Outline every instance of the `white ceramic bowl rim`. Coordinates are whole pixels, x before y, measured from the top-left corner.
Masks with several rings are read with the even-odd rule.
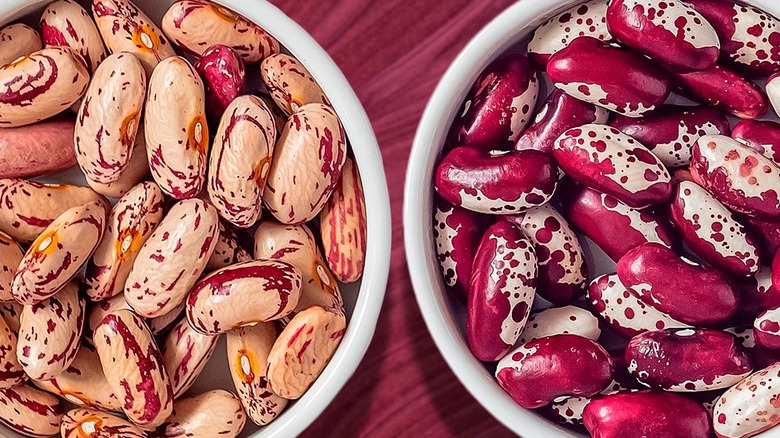
[[[275,6],[264,0],[212,0],[243,15],[269,32],[312,73],[331,101],[345,128],[362,177],[367,213],[367,245],[365,269],[356,305],[344,337],[336,353],[323,373],[301,399],[271,424],[261,429],[255,436],[272,437],[296,436],[305,430],[331,402],[355,371],[372,340],[383,301],[388,276],[391,251],[391,218],[389,196],[381,154],[370,122],[359,100],[343,74],[322,47],[301,27]],[[28,14],[46,4],[49,0],[0,0],[0,25]],[[294,411],[296,415],[285,415]]]
[[[551,436],[580,437],[582,436],[545,420],[534,412],[521,408],[501,389],[482,363],[473,357],[465,340],[457,328],[460,323],[451,313],[435,253],[432,231],[433,170],[451,123],[475,80],[488,64],[527,36],[541,22],[559,12],[584,1],[560,0],[521,0],[511,6],[486,26],[459,55],[439,83],[426,108],[417,131],[407,170],[404,200],[404,237],[408,266],[416,297],[427,326],[439,350],[460,381],[485,409],[508,428],[525,438],[547,438]],[[775,0],[754,0],[746,2],[777,15],[780,10]]]

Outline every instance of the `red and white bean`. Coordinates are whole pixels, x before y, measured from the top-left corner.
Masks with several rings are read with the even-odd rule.
[[[298,111],[302,106],[312,103],[317,103],[331,106],[330,102],[316,81],[305,67],[296,59],[288,54],[276,53],[264,59],[261,65],[261,71],[263,82],[277,106],[290,115]]]
[[[518,341],[522,344],[538,339],[559,334],[573,334],[581,336],[597,341],[601,333],[598,321],[595,316],[586,310],[575,306],[569,305],[570,306],[555,307],[531,313]]]
[[[531,40],[528,45],[528,52],[532,59],[540,66],[544,66],[552,55],[569,45],[574,39],[583,36],[590,36],[609,43],[613,39],[607,27],[607,0],[591,0],[570,8],[548,20],[536,29]]]
[[[166,437],[184,436],[189,437],[214,437],[235,438],[240,434],[246,423],[246,415],[238,398],[230,392],[220,389],[205,392],[201,394],[177,400],[175,412],[161,425],[155,431],[155,436]]]
[[[181,396],[190,388],[201,373],[215,350],[218,336],[210,336],[199,333],[190,326],[186,318],[182,317],[171,329],[161,344],[160,348],[163,359],[163,364],[170,377],[174,398]]]
[[[43,47],[41,37],[38,31],[27,25],[20,23],[16,23],[0,28],[0,67],[4,66],[22,57],[27,56],[34,52],[41,50]]]
[[[235,264],[252,260],[251,255],[240,244],[234,231],[220,222],[219,229],[219,236],[212,255],[207,264],[206,270],[210,272]]]
[[[0,302],[6,302],[14,300],[11,287],[13,278],[18,267],[23,257],[24,253],[21,248],[11,237],[4,233],[0,232]]]
[[[681,94],[694,100],[713,106],[742,119],[753,119],[761,117],[766,114],[769,103],[766,93],[757,84],[722,66],[716,66],[711,69],[683,74],[677,74],[674,79],[677,91]]]
[[[246,92],[247,86],[245,65],[239,54],[233,48],[220,44],[215,44],[207,49],[197,60],[194,65],[204,81],[206,100],[206,110],[209,122],[214,126],[218,124],[226,109],[232,101]]]
[[[777,383],[780,379],[780,363],[776,363],[747,377],[725,392],[716,402],[713,412],[713,423],[715,432],[719,438],[744,438],[752,436],[769,429],[780,423],[780,405],[776,402],[780,396],[780,390]]]
[[[49,437],[59,433],[63,414],[63,406],[57,397],[27,385],[22,385],[11,388],[0,390],[0,421],[13,430],[27,436],[36,437]]]
[[[84,59],[90,72],[94,72],[98,66],[106,57],[106,52],[101,35],[95,23],[85,9],[73,0],[57,0],[46,7],[40,19],[42,41],[46,47],[54,47],[61,46],[70,47]]]
[[[731,134],[734,139],[761,153],[768,158],[780,166],[780,126],[777,122],[760,120],[742,120],[734,126]]]

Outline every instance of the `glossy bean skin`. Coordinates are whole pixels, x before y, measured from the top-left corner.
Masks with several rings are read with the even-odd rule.
[[[660,311],[681,322],[697,326],[712,326],[728,319],[736,313],[739,300],[738,291],[728,276],[713,268],[695,263],[675,253],[670,249],[657,243],[647,243],[630,251],[619,260],[617,270],[621,282],[644,302],[653,306]]]
[[[219,231],[219,220],[215,207],[199,199],[190,199],[179,202],[172,207],[138,252],[126,282],[124,293],[128,303],[140,316],[147,318],[157,317],[166,314],[182,302],[191,288],[202,274],[215,248]]]
[[[194,65],[204,82],[206,98],[206,109],[207,117],[212,126],[216,126],[227,108],[233,100],[245,93],[247,88],[245,65],[239,54],[233,48],[220,44],[215,44],[207,49],[197,60]]]
[[[710,438],[712,434],[712,426],[709,415],[703,406],[699,403],[677,394],[652,390],[634,392],[627,392],[602,396],[591,401],[585,408],[583,415],[584,425],[593,438],[638,438],[642,437],[665,438]]]
[[[567,46],[577,37],[590,36],[606,42],[610,42],[613,38],[609,32],[606,19],[608,0],[591,0],[568,9],[556,16],[548,20],[536,29],[528,46],[529,55],[540,67],[544,67],[551,56]]]
[[[770,103],[776,114],[780,109],[780,75],[777,71],[768,78],[765,86],[765,90]],[[776,160],[776,162],[780,162],[780,161]]]
[[[509,150],[520,136],[532,117],[539,91],[539,81],[534,66],[526,56],[511,53],[492,62],[479,76],[468,95],[461,112],[454,122],[450,134],[450,142],[459,145],[470,145],[487,150]]]
[[[73,361],[79,349],[79,344],[86,316],[86,300],[79,295],[79,283],[71,282],[55,295],[36,304],[25,305],[20,318],[21,325],[18,334],[17,357],[24,371],[34,380],[48,380],[65,371]]]
[[[171,329],[160,347],[164,366],[170,377],[174,398],[178,398],[188,390],[199,376],[215,350],[218,336],[209,336],[198,333],[190,326],[186,318],[182,317]]]
[[[58,398],[52,395],[34,388],[28,385],[23,385],[0,390],[0,421],[13,430],[24,435],[34,437],[46,437],[58,434],[63,414],[63,408]]]
[[[289,55],[281,53],[277,53],[265,58],[261,64],[261,73],[263,81],[269,93],[278,107],[288,115],[295,113],[305,104],[316,103],[332,106],[329,100],[308,70],[295,58]]]
[[[287,224],[297,224],[309,221],[319,214],[338,183],[346,157],[346,133],[333,109],[323,104],[309,104],[303,106],[289,118],[274,150],[274,154],[263,197],[268,210],[280,221]]]
[[[0,178],[30,178],[53,174],[70,168],[76,165],[76,155],[73,145],[73,136],[76,122],[74,117],[63,115],[51,118],[41,122],[14,128],[0,129]]]
[[[568,95],[562,90],[556,88],[550,94],[544,106],[540,109],[531,125],[524,131],[513,147],[517,150],[532,149],[547,153],[552,153],[554,142],[562,134],[569,129],[589,123],[602,124],[606,123],[609,117],[609,112],[605,109],[582,101]]]
[[[670,328],[689,328],[690,326],[674,319],[669,315],[658,310],[652,305],[641,300],[624,286],[616,274],[605,274],[593,280],[588,288],[587,301],[589,308],[615,332],[623,338],[629,339],[648,331],[659,330]]]
[[[105,437],[128,438],[147,438],[146,432],[132,423],[119,417],[94,409],[72,409],[63,416],[60,431],[62,438],[101,438]]]
[[[90,344],[93,344],[93,337],[94,333],[104,318],[114,311],[123,309],[132,310],[125,299],[124,294],[120,294],[109,299],[95,303],[91,303],[87,313],[87,322],[84,331],[84,341]]]
[[[597,341],[601,333],[597,318],[587,310],[571,305],[560,307],[553,307],[539,311],[532,312],[518,341],[522,344],[538,339],[559,334],[573,334]]]
[[[183,301],[166,314],[153,318],[147,319],[147,323],[153,335],[157,337],[167,334],[174,324],[178,322],[183,313],[186,306],[186,301]]]
[[[107,212],[105,206],[98,202],[93,202],[70,209],[61,215],[45,229],[31,245],[20,263],[12,283],[14,297],[20,304],[35,304],[52,296],[71,280],[88,260],[96,249],[104,232]]]
[[[86,179],[87,184],[96,192],[107,197],[120,198],[127,194],[132,188],[141,183],[150,179],[150,170],[146,152],[146,145],[144,135],[140,134],[136,138],[136,143],[129,161],[125,169],[119,176],[117,180],[113,182],[105,184],[95,182],[90,179]],[[139,127],[139,132],[143,132],[143,127]]]
[[[24,254],[21,248],[11,237],[4,233],[0,232],[0,302],[4,302],[13,301],[14,299],[11,289],[12,281],[15,273],[21,261]]]
[[[141,62],[147,74],[150,75],[160,61],[176,55],[170,43],[162,32],[149,17],[130,0],[92,0],[92,11],[99,30],[107,48],[112,53],[129,52],[135,55]]]
[[[752,436],[769,429],[780,423],[780,409],[776,402],[779,391],[776,383],[780,377],[780,363],[775,363],[749,376],[728,390],[718,399],[713,410],[713,423],[715,432],[719,438],[744,438]]]
[[[110,386],[104,374],[97,354],[93,347],[81,344],[71,365],[61,373],[48,380],[33,380],[32,383],[39,388],[59,396],[65,400],[78,406],[95,409],[120,412],[122,404]]]
[[[163,30],[175,43],[179,47],[200,56],[210,46],[218,42],[231,47],[237,51],[247,64],[255,63],[280,50],[279,42],[258,26],[232,11],[212,2],[204,0],[181,0],[174,3],[163,17],[162,24]]]
[[[175,412],[154,432],[154,436],[165,437],[185,436],[195,438],[221,437],[234,438],[240,434],[246,422],[246,415],[238,398],[230,392],[219,389],[215,389],[198,395],[177,400]]]
[[[312,305],[339,308],[343,307],[343,301],[337,281],[326,263],[311,231],[306,224],[294,226],[285,225],[272,221],[263,221],[257,228],[254,238],[254,251],[255,259],[277,260],[286,262],[296,267],[302,275],[303,281],[300,298],[294,311],[300,311]]]
[[[671,176],[660,160],[639,142],[616,129],[605,125],[588,124],[566,131],[556,141],[553,148],[553,153],[560,167],[573,178],[595,189],[612,196],[629,206],[635,208],[644,208],[662,203],[669,199],[672,193]]]
[[[760,314],[756,319],[753,326],[753,330],[756,342],[759,345],[767,348],[776,350],[780,349],[780,307],[767,310]]]
[[[251,255],[241,246],[235,233],[228,227],[220,223],[218,240],[213,253],[207,264],[206,271],[212,271],[217,270],[234,264],[249,261],[252,259]]]
[[[0,180],[0,231],[5,232],[21,244],[27,244],[32,242],[56,219],[63,213],[71,208],[87,204],[91,202],[99,202],[108,209],[109,203],[105,198],[88,188],[65,184],[47,184],[13,178]]]
[[[89,81],[89,73],[78,55],[69,47],[55,47],[40,50],[17,60],[0,68],[0,86],[3,90],[0,94],[0,128],[24,126],[55,116],[72,106],[86,91]]]
[[[97,249],[87,264],[85,278],[87,296],[94,301],[101,301],[112,297],[122,292],[133,264],[141,248],[163,218],[163,195],[157,184],[146,182],[136,186],[118,201],[109,214],[107,222],[107,229]]]
[[[755,83],[724,67],[716,66],[707,70],[683,74],[677,74],[674,78],[676,89],[682,95],[699,102],[710,105],[730,114],[743,119],[754,119],[759,118],[766,114],[769,103],[766,93]]]
[[[196,284],[189,293],[186,310],[187,318],[194,329],[200,333],[208,335],[217,335],[237,328],[281,319],[290,314],[295,308],[301,295],[302,276],[299,270],[289,263],[278,261],[265,261],[261,260],[236,264],[211,273]]]
[[[638,141],[655,154],[662,163],[670,168],[682,167],[690,164],[692,147],[696,140],[703,135],[713,135],[717,134],[728,135],[730,131],[729,124],[725,114],[713,108],[704,106],[695,107],[670,105],[663,105],[656,110],[646,114],[640,119],[618,116],[611,121],[610,125]]]
[[[326,308],[314,305],[297,313],[282,331],[270,351],[268,358],[268,378],[272,391],[281,397],[292,400],[299,399],[319,376],[327,365],[338,347],[346,330],[346,317],[342,309]]]
[[[16,60],[21,57],[26,56],[34,52],[41,50],[43,47],[40,35],[38,31],[25,24],[20,23],[16,23],[4,27],[0,29],[0,66],[4,66]]]
[[[107,315],[98,326],[94,335],[95,346],[107,381],[119,399],[123,401],[122,410],[132,422],[143,428],[153,428],[159,426],[172,412],[174,398],[169,376],[164,366],[162,356],[147,326],[141,318],[129,310],[117,310]]]
[[[520,346],[509,353],[498,363],[496,375],[499,384],[513,399],[520,406],[530,409],[544,406],[561,396],[593,396],[608,387],[612,380],[614,365],[608,353],[598,344],[590,339],[570,334],[560,334],[529,342]]]
[[[614,47],[593,37],[584,36],[575,39],[566,47],[551,57],[547,65],[547,72],[554,85],[574,97],[630,117],[638,117],[662,104],[667,98],[671,90],[670,75],[656,64],[640,55],[625,49]],[[624,71],[624,75],[615,75],[614,71]]]
[[[130,53],[124,52],[109,56],[95,72],[79,109],[74,136],[78,163],[87,178],[98,183],[107,184],[116,181],[125,170],[129,163],[133,154],[146,92],[147,80],[143,67],[139,60]]]
[[[682,182],[677,186],[671,206],[671,219],[680,231],[684,241],[696,254],[713,266],[740,277],[744,277],[757,273],[762,263],[758,248],[744,227],[724,205],[714,198],[700,186],[692,182]]]
[[[719,56],[721,46],[716,32],[712,25],[694,9],[682,2],[673,0],[661,2],[654,0],[616,0],[611,2],[607,10],[607,25],[610,32],[618,41],[658,62],[671,71],[684,73],[703,70],[714,67]]]
[[[479,244],[484,233],[493,220],[490,216],[482,215],[454,206],[437,195],[435,199],[434,228],[433,232],[436,243],[436,250],[444,282],[448,289],[460,300],[465,303],[467,300],[473,263]]]
[[[439,163],[435,171],[435,189],[442,197],[452,204],[478,213],[500,215],[521,213],[529,208],[545,204],[553,195],[557,187],[557,167],[552,157],[539,151],[528,150],[505,152],[493,152],[470,146],[459,146],[447,153]]]
[[[466,332],[471,353],[480,360],[490,362],[498,360],[507,354],[518,339],[526,324],[536,294],[537,278],[537,258],[532,243],[517,226],[507,221],[498,221],[487,230],[482,238],[474,260],[468,299]]]
[[[734,140],[724,136],[703,136],[694,144],[692,164],[690,169],[694,179],[698,183],[725,205],[734,211],[772,221],[780,221],[780,187],[776,184],[780,177],[780,167],[768,158],[756,151]]]
[[[3,319],[0,322],[0,389],[16,387],[24,383],[28,378],[19,361],[16,353],[18,342],[18,338],[16,334]]]
[[[780,291],[772,285],[772,270],[768,267],[762,266],[755,275],[744,279],[740,279],[736,286],[739,288],[740,300],[740,306],[736,316],[737,321],[753,321],[761,314],[771,309],[780,307]]]
[[[780,165],[780,126],[777,122],[760,120],[742,120],[734,126],[732,133],[732,137],[736,140],[759,152],[779,165]]]
[[[253,96],[241,96],[232,101],[226,109],[220,122],[211,153],[207,181],[207,187],[210,200],[217,209],[221,217],[238,228],[249,228],[258,221],[262,212],[262,199],[270,169],[277,135],[274,119],[270,110],[260,98]]]
[[[288,400],[275,394],[271,389],[267,374],[268,364],[268,356],[278,336],[277,327],[272,323],[261,323],[251,327],[243,327],[227,333],[227,357],[233,382],[242,404],[248,415],[249,419],[259,426],[267,425],[275,419],[284,409],[288,405]]]
[[[657,211],[649,209],[634,209],[622,203],[612,196],[601,193],[565,178],[560,190],[563,208],[562,212],[573,228],[591,239],[611,258],[616,261],[631,249],[648,242],[655,242],[671,247],[676,247],[677,238],[671,224],[664,215]],[[617,235],[622,237],[619,239],[613,239]]]
[[[768,221],[758,218],[740,214],[738,217],[741,223],[743,223],[758,245],[764,260],[768,260],[772,258],[775,253],[780,249],[780,222]]]
[[[551,205],[547,204],[540,207],[532,208],[516,218],[509,219],[518,225],[533,244],[538,263],[537,293],[543,298],[555,304],[568,304],[580,298],[585,293],[588,269],[578,238],[569,225],[565,218]]]
[[[48,5],[40,18],[42,40],[46,47],[65,46],[70,47],[82,57],[87,64],[90,72],[94,72],[97,67],[106,57],[106,52],[101,35],[94,22],[85,9],[73,0],[58,0]]]
[[[145,120],[156,120],[155,124],[144,124],[148,161],[154,178],[166,194],[178,199],[192,198],[199,193],[205,180],[209,145],[209,130],[205,114],[205,90],[199,75],[185,58],[174,57],[163,60],[156,68],[149,81],[149,89],[145,111]]]

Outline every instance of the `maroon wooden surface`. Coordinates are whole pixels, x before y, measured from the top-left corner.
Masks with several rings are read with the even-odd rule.
[[[383,154],[390,192],[393,218],[393,257],[386,299],[373,342],[357,372],[322,416],[303,436],[374,437],[422,436],[429,437],[497,437],[512,436],[469,395],[444,362],[428,333],[416,304],[404,258],[402,220],[403,185],[408,156],[419,119],[439,79],[458,53],[479,30],[515,0],[271,0],[312,34],[337,62],[355,89],[370,117]]]

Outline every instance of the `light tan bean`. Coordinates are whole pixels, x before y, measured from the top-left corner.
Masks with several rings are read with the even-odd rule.
[[[0,29],[0,66],[4,66],[20,58],[42,49],[43,47],[40,35],[36,30],[24,24],[18,23],[12,24]]]
[[[283,398],[292,399],[299,399],[319,376],[329,362],[340,343],[346,329],[346,317],[341,309],[328,309],[318,306],[313,306],[296,314],[282,332],[269,353],[268,362],[268,377],[272,391]]]
[[[234,385],[241,401],[250,419],[259,426],[267,425],[277,417],[287,406],[288,400],[278,396],[271,391],[266,373],[268,356],[278,335],[278,331],[273,323],[262,323],[254,326],[241,328],[227,333],[227,359]]]
[[[329,266],[337,279],[346,283],[357,281],[362,276],[365,261],[367,230],[365,200],[360,175],[357,167],[351,159],[347,158],[339,182],[329,200],[323,209],[320,219],[320,227],[325,256]]]
[[[273,115],[270,110],[260,98],[253,96],[241,96],[234,100],[225,110],[218,128],[210,158],[210,164],[208,174],[208,191],[211,201],[224,219],[239,228],[247,228],[255,224],[262,214],[262,198],[265,187],[277,134]]]
[[[19,362],[26,373],[31,379],[38,380],[50,379],[66,370],[73,361],[77,353],[84,324],[86,309],[86,300],[79,296],[79,284],[74,281],[69,283],[52,297],[32,305],[25,305],[20,318],[21,325],[18,336],[17,355]]]
[[[159,62],[167,58],[175,56],[175,51],[160,29],[155,25],[153,21],[130,0],[92,0],[92,11],[99,30],[107,47],[111,53],[119,53],[125,51],[132,53],[141,61],[147,74],[150,75]]]
[[[55,435],[59,433],[63,412],[62,406],[58,398],[52,395],[34,388],[28,385],[17,386],[17,387],[0,390],[0,421],[12,429],[24,435],[34,437],[42,437]]]
[[[18,341],[17,336],[3,319],[0,322],[0,389],[17,386],[25,382],[28,378],[18,360],[16,352]]]
[[[102,203],[93,202],[67,210],[48,226],[32,244],[24,256],[14,277],[12,285],[14,298],[22,304],[35,304],[52,296],[70,281],[93,254],[105,230],[106,210]]]
[[[163,365],[162,357],[147,326],[141,318],[129,310],[118,310],[105,317],[96,330],[94,337],[95,345],[105,375],[109,384],[119,399],[123,401],[123,411],[132,422],[146,429],[157,427],[171,414],[173,405],[173,393],[169,377]]]
[[[169,312],[164,315],[146,320],[153,335],[157,336],[162,334],[182,317],[186,304],[185,300],[184,300]]]
[[[297,268],[287,262],[262,260],[246,262],[230,266],[214,272],[198,282],[189,294],[186,310],[189,323],[200,333],[213,335],[223,333],[237,328],[280,319],[291,313],[298,303],[301,291],[301,274]]]
[[[108,299],[122,292],[134,262],[140,250],[162,219],[164,198],[160,189],[155,183],[147,182],[136,186],[120,199],[110,212],[107,222],[107,230],[93,256],[88,262],[86,270],[86,292],[91,300],[98,301]]]
[[[125,169],[116,181],[107,184],[103,184],[87,179],[87,184],[96,192],[108,197],[119,198],[125,195],[130,189],[149,178],[150,172],[146,151],[145,135],[139,134],[136,138],[136,143],[129,161]],[[139,132],[143,133],[143,126],[139,126]]]
[[[97,67],[106,57],[106,52],[103,41],[94,21],[90,17],[86,10],[73,0],[58,0],[49,4],[44,11],[40,20],[42,32],[42,39],[46,47],[66,46],[71,48],[81,56],[86,62],[90,72],[94,72]]]
[[[79,348],[75,358],[69,367],[61,373],[48,380],[32,380],[33,384],[43,390],[59,396],[69,402],[79,406],[117,412],[121,411],[121,403],[114,393],[105,377],[97,354],[93,347],[82,344]]]
[[[308,104],[290,117],[280,138],[277,142],[264,196],[264,200],[269,210],[281,223],[294,224],[308,222],[318,215],[329,198],[339,179],[346,156],[346,135],[337,116],[331,107],[320,104]]]
[[[0,303],[0,317],[8,326],[12,333],[16,336],[18,336],[19,329],[21,325],[20,320],[22,310],[24,306],[18,303],[15,300],[2,303]]]
[[[116,416],[92,409],[75,409],[68,411],[63,417],[60,431],[62,438],[147,438],[147,434],[137,426],[128,421]]]
[[[210,336],[201,334],[195,331],[189,324],[185,316],[174,325],[161,347],[161,352],[163,356],[163,363],[169,375],[173,389],[174,398],[178,398],[188,390],[196,380],[211,357],[216,347],[218,336]],[[177,401],[176,409],[178,413],[179,406]]]
[[[106,199],[89,188],[70,185],[45,184],[21,179],[9,178],[11,179],[0,179],[0,231],[4,232],[21,244],[31,243],[58,217],[69,209],[92,202],[100,202],[108,209],[110,205]]]
[[[201,56],[209,47],[217,43],[232,47],[248,65],[280,51],[280,45],[275,39],[258,26],[232,11],[209,1],[199,0],[184,0],[175,2],[170,8],[163,18],[162,27],[166,34],[175,44],[183,49]]]
[[[311,231],[306,225],[283,225],[274,221],[268,220],[261,223],[256,230],[254,252],[256,259],[265,259],[280,260],[290,263],[301,271],[303,279],[301,297],[295,310],[297,312],[313,305],[339,308],[343,306],[343,300],[336,280],[324,260]]]
[[[162,61],[150,77],[148,99],[146,106],[145,120],[152,120],[156,122],[144,124],[149,164],[153,176],[165,193],[177,199],[192,198],[200,192],[205,179],[209,141],[209,131],[205,115],[205,93],[203,84],[198,74],[184,58],[174,57]]]
[[[277,105],[289,115],[298,111],[302,106],[312,103],[320,103],[325,105],[332,106],[319,85],[306,68],[295,58],[286,54],[278,53],[265,58],[261,65],[261,71],[263,82]]]
[[[21,248],[11,237],[4,233],[0,232],[0,302],[15,301],[11,291],[11,284],[15,273],[22,259],[24,253]]]
[[[176,408],[174,414],[167,419],[165,423],[156,430],[156,436],[168,438],[168,437],[207,438],[216,437],[235,438],[240,434],[246,424],[246,416],[239,400],[235,395],[225,390],[218,389],[206,392],[196,396],[181,399],[176,402]]]
[[[94,345],[93,338],[94,333],[98,326],[107,315],[115,311],[124,309],[131,310],[130,306],[127,303],[123,294],[119,294],[109,299],[92,304],[87,313],[87,322],[84,331],[84,341],[90,345]]]
[[[213,206],[199,199],[189,199],[177,203],[169,211],[161,223],[141,248],[126,282],[125,297],[128,303],[138,314],[146,318],[153,318],[166,314],[182,302],[189,291],[203,272],[218,240],[219,224],[218,214]]]
[[[251,255],[239,245],[237,235],[230,229],[220,222],[220,231],[218,241],[213,254],[207,265],[207,270],[212,271],[226,267],[237,263],[249,261],[252,259]]]
[[[89,74],[81,59],[72,49],[65,47],[55,47],[40,50],[0,68],[0,121],[0,127],[16,127],[31,124],[54,116],[69,108],[80,99],[86,90],[89,80]]]
[[[140,62],[132,53],[122,52],[108,57],[95,72],[78,112],[74,136],[76,155],[78,163],[87,178],[102,185],[117,181],[128,165],[133,153],[146,91],[146,75]]]

